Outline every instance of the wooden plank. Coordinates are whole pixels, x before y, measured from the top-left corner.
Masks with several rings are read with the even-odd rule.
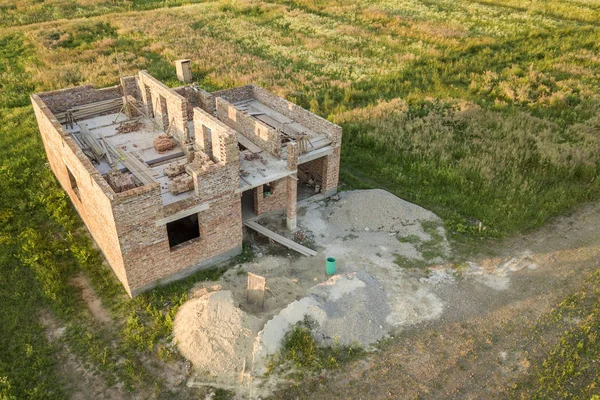
[[[101,137],[109,150],[118,157],[117,161],[120,162],[144,184],[151,184],[156,182],[152,176],[151,170],[143,162],[136,158],[134,153],[125,153],[122,149],[117,148],[108,141],[102,136]]]
[[[238,133],[238,142],[252,153],[257,154],[262,152],[262,149],[258,146],[256,145],[244,136],[242,134]]]
[[[244,225],[258,232],[291,249],[297,252],[306,256],[315,256],[317,252],[284,237],[253,221],[245,221]]]
[[[266,285],[266,278],[262,276],[248,272],[247,297],[247,303],[251,304],[255,304],[263,309],[264,309],[264,301]]]
[[[260,114],[262,115],[256,115],[254,118],[266,124],[274,129],[282,129],[283,125],[269,116],[265,114]]]
[[[269,107],[263,104],[258,101],[254,101],[251,106],[258,111],[262,111],[263,112],[274,120],[282,124],[286,124],[295,122],[293,120],[275,111]]]
[[[235,105],[233,106],[239,107],[237,106],[247,105],[257,100],[253,99],[245,99],[247,100],[242,100],[231,104]]]
[[[79,125],[82,137],[85,142],[89,145],[92,150],[96,155],[99,160],[101,158],[106,154],[104,149],[87,128],[85,125]]]
[[[122,154],[124,158],[122,162],[130,171],[134,173],[137,178],[145,184],[151,184],[155,182],[152,176],[152,173],[150,169],[147,165],[137,158],[134,152],[126,153],[118,149]]]
[[[59,122],[64,123],[66,120],[66,116],[67,112],[71,112],[75,120],[87,119],[95,116],[99,114],[104,114],[110,111],[118,112],[123,103],[121,98],[107,100],[73,107],[64,112],[55,114],[55,116]]]

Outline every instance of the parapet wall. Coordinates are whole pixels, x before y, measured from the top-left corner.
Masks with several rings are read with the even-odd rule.
[[[253,98],[253,85],[246,85],[241,87],[231,88],[213,92],[212,95],[216,98],[221,98],[232,104],[245,100],[249,100]]]
[[[128,282],[114,218],[111,201],[115,195],[113,191],[89,160],[83,153],[72,137],[67,134],[51,112],[38,95],[31,95],[32,103],[49,163],[52,170],[58,181],[70,198],[74,207],[79,214],[120,281],[127,288]],[[73,178],[68,175],[70,171]]]

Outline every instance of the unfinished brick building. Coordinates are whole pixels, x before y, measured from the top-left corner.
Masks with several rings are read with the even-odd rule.
[[[341,128],[259,87],[252,85],[210,93],[192,85],[170,89],[143,70],[136,76],[123,78],[118,86],[100,89],[84,86],[32,95],[31,99],[51,168],[117,276],[131,296],[153,287],[188,275],[199,269],[225,260],[242,252],[243,223],[269,212],[284,212],[288,229],[295,230],[298,193],[325,197],[335,193],[338,181],[341,139]]]

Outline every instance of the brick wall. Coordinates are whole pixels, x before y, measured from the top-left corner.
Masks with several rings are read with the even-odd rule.
[[[261,185],[255,188],[254,193],[254,212],[258,215],[274,211],[281,210],[286,208],[288,192],[287,182],[286,178],[285,178],[271,182],[272,189],[272,193],[269,197],[264,197],[263,186]]]
[[[324,166],[324,158],[326,157],[322,157],[299,165],[301,169],[310,173],[314,173],[320,175],[318,176],[323,177],[325,175]]]
[[[193,109],[200,106],[198,97],[194,95],[192,88],[189,86],[179,86],[181,87],[171,88],[174,92],[184,97],[187,101],[187,111],[188,119],[192,118],[193,114]]]
[[[50,110],[37,95],[32,95],[31,99],[50,166],[60,184],[69,196],[74,206],[117,276],[124,286],[128,287],[128,280],[121,252],[120,244],[117,238],[117,231],[113,215],[111,200],[117,196],[104,179],[98,172],[71,137],[67,134],[56,120]],[[79,196],[74,192],[67,170],[67,166],[76,180]]]
[[[258,86],[252,84],[253,97],[262,103],[276,111],[301,124],[318,134],[324,134],[331,140],[334,147],[341,145],[342,130],[340,126],[332,123],[325,119],[306,110],[299,106],[269,92]]]
[[[137,100],[135,101],[141,102],[141,96],[140,89],[138,85],[138,81],[137,76],[127,76],[129,77],[124,77],[121,81],[121,85],[124,85],[128,96],[131,96]]]
[[[213,161],[217,163],[227,164],[233,162],[239,164],[239,150],[237,142],[237,133],[226,125],[205,111],[199,108],[195,108],[193,116],[196,148],[201,150],[210,156]]]
[[[252,99],[253,97],[253,89],[252,85],[247,85],[240,87],[222,90],[213,92],[212,95],[216,98],[221,98],[226,101],[233,104],[240,101]]]
[[[38,94],[39,98],[43,101],[53,114],[61,113],[71,108],[100,101],[115,99],[121,97],[121,91],[120,86],[115,86],[106,88],[98,89],[91,85],[77,87],[42,93]]]
[[[192,119],[194,107],[198,107],[205,111],[211,115],[215,115],[216,109],[215,99],[212,94],[196,86],[187,85],[171,89],[186,98],[188,102],[188,118]]]
[[[227,101],[217,96],[216,100],[217,114],[217,118],[244,136],[259,147],[273,155],[279,157],[281,153],[281,138],[279,133],[275,130],[252,117],[246,113],[240,111]]]
[[[322,193],[327,194],[331,194],[337,190],[339,175],[340,163],[341,147],[337,147],[333,149],[333,153],[323,158],[323,163],[324,173],[323,180]]]
[[[184,273],[206,260],[240,248],[242,243],[241,203],[239,194],[233,194],[215,199],[209,202],[209,209],[198,213],[200,237],[172,248],[169,245],[166,225],[156,226],[156,215],[160,207],[160,193],[149,193],[148,196],[139,196],[115,208],[119,229],[120,237],[132,295],[155,285],[160,281],[178,274]],[[139,214],[133,211],[141,210]]]
[[[146,104],[152,104],[154,117],[160,125],[167,126],[172,125],[170,133],[181,142],[187,141],[189,137],[188,126],[188,103],[186,98],[171,89],[150,75],[145,71],[140,71],[138,75],[138,80],[142,96],[142,101]],[[150,100],[148,97],[148,92],[150,95]]]
[[[232,194],[240,188],[239,179],[239,164],[232,163],[223,166],[215,163],[211,163],[200,166],[195,165],[191,168],[193,177],[195,182],[195,192],[202,203],[215,197]]]

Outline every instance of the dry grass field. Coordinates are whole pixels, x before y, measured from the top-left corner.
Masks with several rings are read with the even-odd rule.
[[[147,294],[128,302],[82,229],[82,225],[45,164],[45,157],[29,101],[30,93],[84,84],[111,85],[118,83],[117,52],[127,74],[143,69],[175,87],[174,59],[191,58],[195,81],[208,90],[257,83],[343,126],[342,188],[381,187],[438,213],[455,239],[472,247],[483,238],[491,240],[531,231],[600,197],[600,2],[593,0],[277,0],[227,0],[205,1],[171,0],[0,0],[0,285],[0,399],[69,397],[70,385],[56,378],[56,344],[49,341],[38,318],[41,306],[56,317],[65,330],[61,340],[108,383],[137,396],[172,397],[172,389],[140,361],[148,358],[181,362],[170,340],[172,318],[195,279],[217,278],[219,270]],[[117,323],[112,326],[98,326],[70,279],[83,271]]]

